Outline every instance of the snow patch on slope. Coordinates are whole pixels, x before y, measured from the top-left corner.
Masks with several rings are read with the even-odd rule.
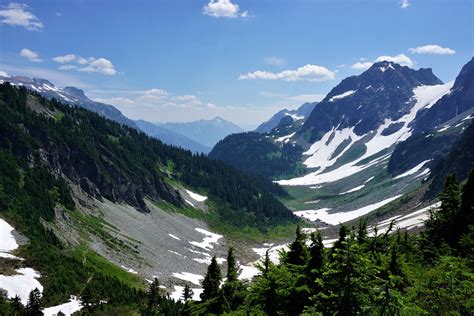
[[[203,202],[208,199],[206,198],[208,197],[200,195],[196,193],[186,189],[187,190],[185,190],[190,197],[196,201],[201,202]]]
[[[347,222],[360,217],[369,213],[393,201],[402,195],[398,195],[393,197],[386,199],[377,203],[371,204],[361,208],[352,211],[344,212],[332,213],[328,213],[329,208],[324,208],[316,210],[310,210],[294,212],[295,215],[309,219],[313,221],[320,220],[328,224],[333,225],[337,225],[341,223]]]
[[[350,90],[341,94],[334,96],[329,99],[329,102],[334,102],[336,100],[345,98],[354,94],[358,90]]]
[[[216,234],[208,231],[201,228],[195,228],[196,231],[200,233],[205,235],[205,236],[201,242],[194,241],[188,242],[193,245],[201,248],[207,250],[213,249],[215,247],[211,244],[217,244],[219,239],[223,237],[222,235]]]

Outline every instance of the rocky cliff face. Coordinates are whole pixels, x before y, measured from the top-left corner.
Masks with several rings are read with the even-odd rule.
[[[308,118],[299,133],[306,136],[307,140],[312,143],[320,139],[323,134],[334,128],[341,130],[345,128],[354,127],[354,134],[363,135],[375,129],[388,119],[395,121],[408,113],[416,100],[411,99],[415,87],[422,85],[435,85],[443,83],[432,73],[431,69],[423,69],[415,70],[390,62],[379,62],[360,75],[349,77],[343,80],[321,101]],[[390,126],[391,129],[396,130],[397,126]]]

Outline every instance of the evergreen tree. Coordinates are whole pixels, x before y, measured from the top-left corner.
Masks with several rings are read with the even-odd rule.
[[[186,302],[191,299],[194,293],[193,291],[188,284],[186,284],[183,290],[182,296],[185,302]]]
[[[202,283],[203,288],[203,292],[200,296],[202,301],[206,301],[217,297],[218,295],[220,285],[221,281],[221,272],[215,256],[211,259],[211,263],[208,268],[206,275]]]
[[[238,276],[238,269],[233,247],[230,247],[228,251],[227,260],[227,281],[230,282],[236,281]]]
[[[36,288],[30,292],[28,301],[26,307],[26,315],[30,316],[34,316],[43,315],[42,309],[43,310],[44,309],[42,305],[42,297],[40,291]]]
[[[18,295],[14,295],[16,296],[12,299],[12,314],[15,316],[19,316],[24,314],[25,309],[21,301],[21,299]]]
[[[162,296],[160,285],[158,278],[155,277],[153,281],[150,285],[148,293],[148,305],[151,307],[156,306],[160,303]]]
[[[296,237],[294,241],[290,244],[288,252],[286,256],[286,263],[297,265],[301,266],[305,264],[308,257],[308,249],[305,242],[306,238],[305,234],[301,232],[299,224],[296,229]]]

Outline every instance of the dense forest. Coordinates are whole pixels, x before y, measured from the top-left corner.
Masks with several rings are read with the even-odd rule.
[[[294,144],[286,143],[276,144],[269,139],[269,134],[261,134],[254,132],[247,132],[230,135],[218,142],[209,154],[209,157],[223,161],[239,169],[254,173],[264,177],[273,178],[287,177],[301,175],[304,171],[304,169],[299,161],[303,151],[301,147]]]

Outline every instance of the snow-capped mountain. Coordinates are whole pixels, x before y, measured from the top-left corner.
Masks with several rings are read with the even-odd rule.
[[[54,98],[61,102],[80,107],[90,110],[119,123],[136,128],[136,126],[134,122],[122,114],[118,109],[111,105],[93,101],[86,96],[83,90],[73,87],[59,88],[49,81],[45,79],[24,77],[25,76],[13,76],[11,77],[0,77],[0,82],[8,82],[15,86],[23,86],[28,89],[36,92],[49,99]]]
[[[285,186],[298,199],[290,204],[298,215],[313,221],[321,221],[332,226],[338,221],[350,221],[370,213],[394,201],[399,197],[413,190],[428,190],[423,180],[432,181],[429,177],[432,170],[441,168],[438,163],[450,154],[470,124],[474,107],[472,80],[474,73],[471,59],[454,82],[443,83],[428,69],[415,70],[390,62],[378,62],[360,75],[344,79],[315,107],[303,124],[298,124],[285,117],[271,132],[263,134],[253,133],[232,135],[217,144],[209,155],[214,158],[223,160],[239,168],[273,177],[280,184]],[[456,166],[455,170],[462,180],[472,165],[467,166]],[[438,184],[434,194],[427,198],[432,199],[441,188]],[[461,164],[470,159],[462,159]],[[412,207],[422,202],[418,200]],[[419,193],[418,198],[425,194]]]
[[[212,147],[220,140],[231,134],[243,132],[243,129],[235,124],[220,117],[216,117],[209,120],[201,120],[190,122],[181,122],[175,123],[171,122],[163,123],[157,123],[157,125],[179,134],[183,135],[207,147]]]
[[[255,130],[255,132],[260,133],[266,133],[271,132],[274,128],[278,126],[281,120],[286,117],[291,117],[294,121],[303,120],[307,118],[317,104],[317,101],[312,103],[305,103],[295,110],[290,110],[284,109],[280,111],[275,114],[267,121],[258,126]]]

